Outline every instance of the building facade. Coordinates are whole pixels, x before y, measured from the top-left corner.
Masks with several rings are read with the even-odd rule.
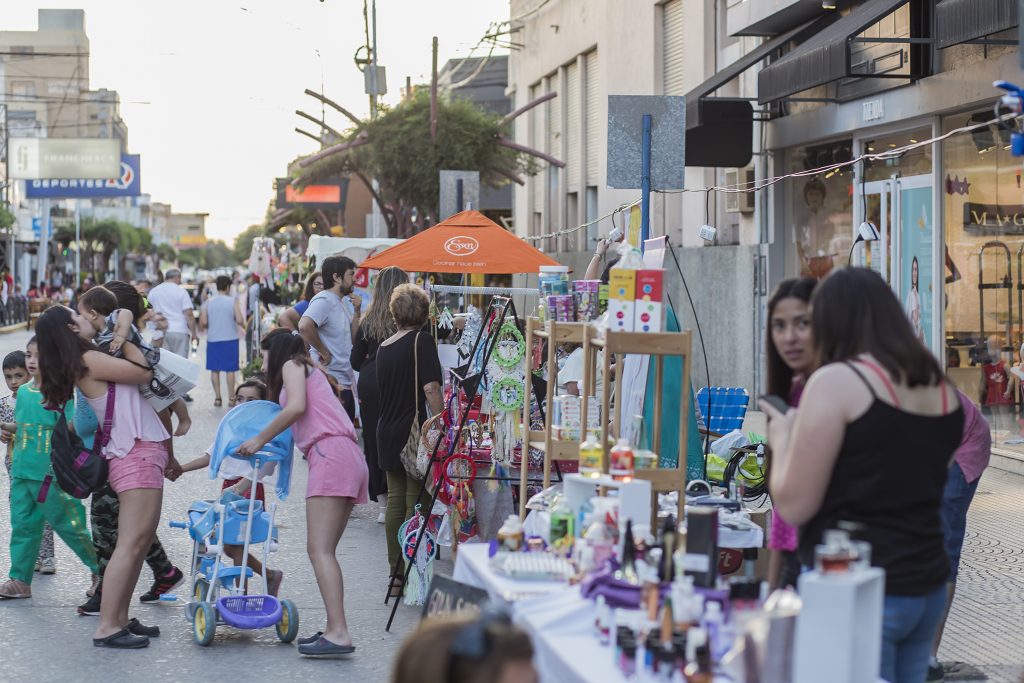
[[[606,188],[607,95],[686,95],[686,193],[655,195],[652,201],[652,235],[668,234],[682,263],[706,339],[712,384],[743,386],[757,393],[762,383],[765,302],[773,286],[788,276],[820,277],[849,262],[870,266],[884,276],[904,305],[920,338],[945,363],[955,384],[985,408],[994,425],[998,449],[1016,450],[1018,409],[997,403],[985,378],[994,365],[1005,378],[1024,341],[1024,208],[1019,161],[1009,154],[1009,132],[992,123],[996,80],[1020,81],[1016,0],[685,0],[617,2],[558,0],[512,2],[513,42],[525,46],[510,53],[509,86],[516,108],[551,91],[559,95],[517,120],[516,139],[566,161],[565,169],[546,165],[515,198],[515,226],[528,239],[593,220],[636,198],[638,192]],[[577,267],[586,263],[597,239],[612,227],[604,222],[565,237],[542,239],[538,245]],[[789,176],[752,193],[701,190]],[[877,226],[881,240],[855,245],[861,222]],[[718,227],[718,242],[704,245],[696,235],[703,222]],[[670,292],[677,303],[687,301],[670,277]]]

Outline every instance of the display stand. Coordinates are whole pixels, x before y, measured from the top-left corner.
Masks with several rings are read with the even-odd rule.
[[[651,434],[651,451],[660,454],[663,407],[663,387],[664,359],[668,356],[680,356],[684,359],[681,386],[690,387],[691,349],[692,340],[690,331],[649,333],[607,331],[604,338],[595,336],[585,346],[584,376],[587,387],[593,386],[598,351],[604,350],[602,365],[604,378],[610,378],[613,356],[619,369],[626,354],[649,354],[655,359],[654,420],[647,433]],[[678,491],[677,520],[684,517],[686,477],[686,450],[690,405],[690,391],[683,391],[680,398],[679,441],[681,453],[674,468],[637,469],[634,478],[650,481],[652,485],[652,528],[655,528],[658,509],[657,493]],[[621,434],[621,417],[618,408],[610,415],[611,402],[610,385],[615,384],[615,407],[622,406],[622,382],[612,382],[607,379],[603,382],[602,396],[602,443],[605,449],[603,471],[609,472],[610,439]]]
[[[524,434],[523,461],[525,466],[529,447],[544,453],[543,476],[543,488],[550,487],[552,463],[562,461],[578,461],[580,440],[554,440],[550,415],[558,383],[558,370],[556,358],[556,346],[561,343],[575,343],[583,345],[585,359],[589,357],[590,342],[597,333],[589,322],[570,322],[548,321],[542,324],[537,318],[529,317],[526,322],[526,377],[532,377],[532,351],[534,339],[544,339],[548,341],[547,356],[548,371],[545,404],[542,408],[543,430],[529,430],[530,420],[530,401],[524,401],[523,412],[523,428]],[[593,393],[593,373],[584,371],[584,385],[581,389],[581,438],[585,436],[588,399]],[[520,479],[521,492],[525,492],[528,478],[527,467],[521,468]],[[519,509],[520,517],[525,518],[527,497],[521,493]]]

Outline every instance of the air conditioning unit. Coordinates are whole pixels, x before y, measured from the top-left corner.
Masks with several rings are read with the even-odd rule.
[[[727,213],[752,213],[754,209],[756,192],[725,192],[725,209]],[[724,186],[733,187],[743,184],[747,188],[752,188],[755,181],[755,173],[752,167],[728,169],[724,171]]]

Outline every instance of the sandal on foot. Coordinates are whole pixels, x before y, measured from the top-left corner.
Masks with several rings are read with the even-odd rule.
[[[147,647],[149,644],[149,638],[132,634],[128,629],[124,629],[104,638],[93,638],[94,647],[102,647],[116,649],[138,649]]]
[[[31,588],[27,586],[23,588],[25,584],[11,579],[0,585],[0,599],[20,599],[31,598]]]
[[[218,398],[216,398],[214,402],[214,406],[217,407],[221,407],[222,405],[222,399]]]
[[[321,636],[315,642],[298,646],[298,650],[299,654],[307,656],[329,656],[348,655],[354,653],[355,649],[354,645],[339,645],[332,642]]]
[[[143,624],[136,618],[129,619],[130,620],[125,628],[134,635],[139,636],[143,636],[152,638],[160,636],[160,628],[157,626],[147,626]]]
[[[306,637],[299,638],[297,642],[300,645],[306,645],[311,644],[316,642],[320,639],[324,632],[321,631],[317,631],[314,635]]]

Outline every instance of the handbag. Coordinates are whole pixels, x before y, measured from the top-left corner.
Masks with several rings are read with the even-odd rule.
[[[101,454],[110,438],[114,407],[115,383],[108,383],[105,417],[102,427],[95,435],[92,450],[87,449],[79,435],[70,429],[62,407],[52,434],[50,455],[53,472],[59,487],[74,498],[85,499],[105,486],[108,476],[108,462]],[[44,481],[40,496],[44,500],[50,481],[49,474]]]
[[[419,419],[419,395],[420,391],[418,385],[418,339],[420,332],[417,332],[414,341],[414,373],[413,380],[415,397],[414,401],[415,409],[412,423],[407,441],[401,452],[400,457],[402,464],[408,475],[419,481],[425,478],[428,468],[425,466],[421,468],[418,455],[421,441],[421,425]],[[429,458],[425,464],[429,466]]]

